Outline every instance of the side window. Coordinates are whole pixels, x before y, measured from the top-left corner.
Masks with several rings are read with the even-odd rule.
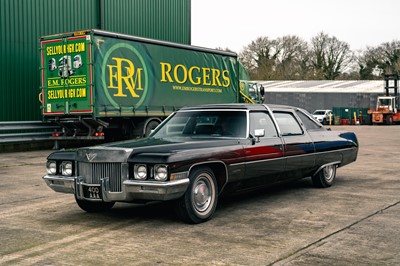
[[[254,131],[257,129],[264,129],[265,131],[265,137],[276,137],[278,136],[277,131],[274,124],[273,123],[271,118],[268,113],[260,112],[250,112],[250,134],[254,136]]]
[[[322,127],[314,121],[309,117],[306,115],[301,111],[297,110],[297,114],[305,127],[307,128],[305,129],[318,129]]]
[[[297,135],[302,135],[303,131],[301,127],[292,113],[282,112],[274,112],[274,115],[276,119],[282,135],[284,136]]]

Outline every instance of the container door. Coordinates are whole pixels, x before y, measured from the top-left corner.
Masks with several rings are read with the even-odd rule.
[[[42,67],[41,71],[42,77],[42,89],[40,98],[44,115],[89,114],[93,112],[92,89],[92,60],[90,40],[91,35],[84,35],[65,38],[50,39],[41,41],[41,55]]]

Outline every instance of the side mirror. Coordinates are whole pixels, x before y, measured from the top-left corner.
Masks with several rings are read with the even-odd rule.
[[[262,97],[263,95],[264,97],[265,91],[265,90],[263,86],[261,85],[259,85],[259,91]]]
[[[256,129],[254,132],[254,134],[256,139],[256,143],[260,142],[260,137],[264,137],[265,135],[265,129]]]

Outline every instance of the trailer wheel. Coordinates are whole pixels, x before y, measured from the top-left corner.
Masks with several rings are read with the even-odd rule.
[[[144,137],[148,137],[150,135],[151,131],[155,129],[160,123],[158,122],[159,121],[153,120],[149,122],[146,126],[144,134]]]
[[[334,182],[336,175],[336,165],[327,165],[319,171],[316,175],[312,176],[312,181],[315,187],[322,188],[326,188],[332,186],[332,185]]]

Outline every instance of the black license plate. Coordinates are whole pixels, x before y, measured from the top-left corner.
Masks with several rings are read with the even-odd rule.
[[[85,198],[94,199],[102,199],[101,185],[83,185],[83,193]]]

